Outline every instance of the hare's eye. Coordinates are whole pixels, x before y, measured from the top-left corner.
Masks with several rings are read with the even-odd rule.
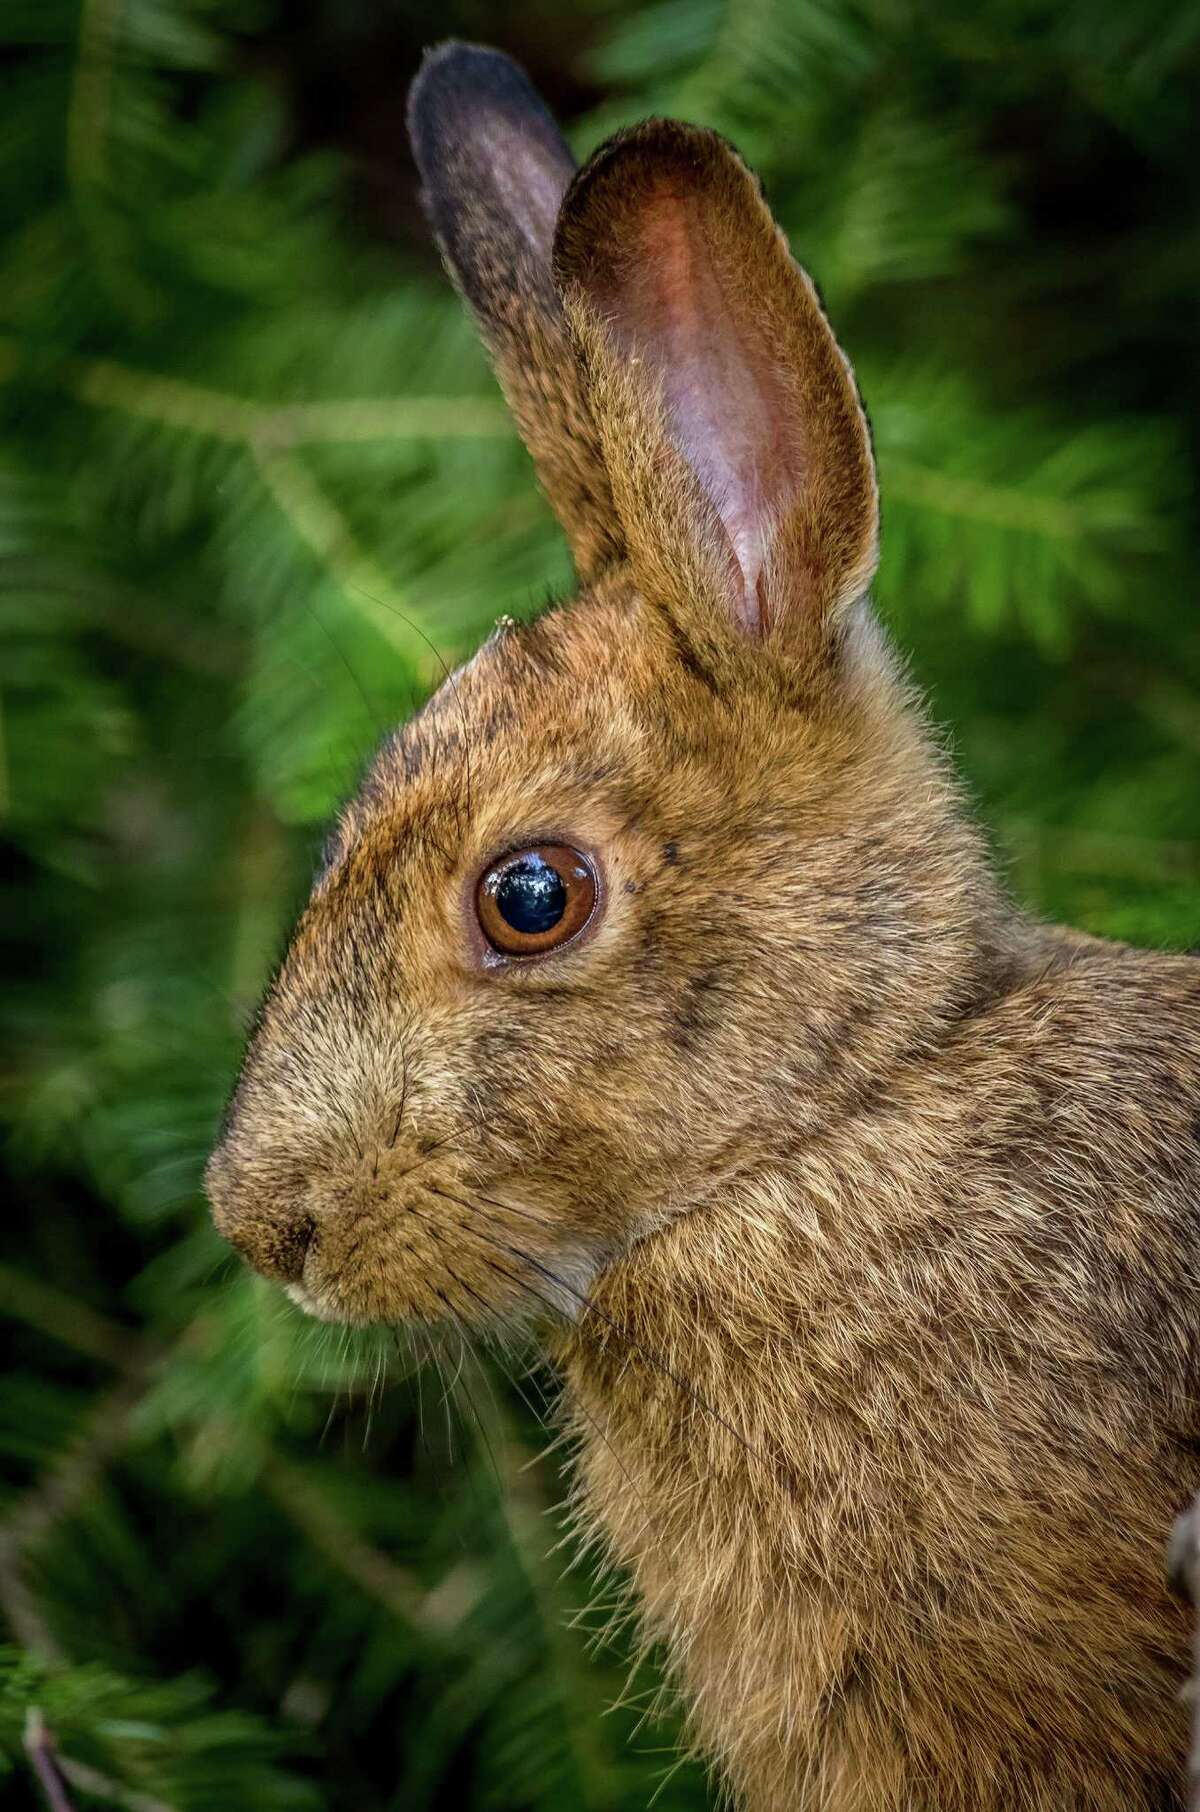
[[[579,851],[561,845],[541,845],[512,852],[486,870],[477,887],[477,912],[483,932],[494,949],[508,956],[537,956],[559,948],[585,928],[596,906],[597,888],[593,866]]]

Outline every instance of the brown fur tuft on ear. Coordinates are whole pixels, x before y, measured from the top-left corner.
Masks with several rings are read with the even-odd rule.
[[[554,274],[588,379],[590,401],[634,569],[644,589],[679,608],[714,607],[746,634],[784,637],[810,651],[839,614],[865,591],[876,565],[878,505],[869,431],[849,365],[834,339],[811,281],[792,259],[755,178],[728,143],[712,131],[654,119],[608,140],[576,177],[561,208],[554,245]]]
[[[520,67],[499,52],[453,40],[428,53],[409,93],[407,124],[423,187],[422,199],[450,275],[475,314],[500,382],[545,491],[565,531],[581,580],[591,578],[624,552],[597,436],[550,271],[551,244],[560,203],[575,171],[575,162],[553,119]]]

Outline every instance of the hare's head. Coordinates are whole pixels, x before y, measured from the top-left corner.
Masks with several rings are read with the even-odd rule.
[[[409,115],[430,214],[451,272],[474,310],[542,482],[569,536],[582,587],[576,599],[524,627],[504,626],[381,751],[332,838],[331,853],[265,1003],[207,1181],[221,1231],[314,1312],[351,1320],[490,1316],[577,1306],[597,1270],[668,1217],[815,1132],[899,1057],[937,1038],[979,987],[977,921],[988,905],[973,836],[863,599],[876,560],[877,502],[869,433],[850,370],[748,171],[728,144],[708,131],[656,120],[612,138],[577,176],[561,137],[522,75],[498,54],[450,45],[427,60]]]

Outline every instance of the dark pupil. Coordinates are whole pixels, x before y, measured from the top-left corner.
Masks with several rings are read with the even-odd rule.
[[[496,886],[494,898],[497,909],[507,924],[519,933],[533,935],[549,932],[561,919],[568,903],[566,888],[558,871],[539,856],[531,854],[513,862],[504,872]]]

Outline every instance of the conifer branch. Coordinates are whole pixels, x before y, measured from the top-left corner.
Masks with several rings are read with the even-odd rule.
[[[427,1596],[412,1575],[362,1538],[300,1470],[271,1451],[265,1454],[260,1478],[273,1503],[291,1520],[323,1558],[403,1625],[434,1629],[438,1620],[428,1614]]]
[[[351,526],[298,458],[255,442],[250,449],[261,478],[300,539],[305,542],[358,613],[367,616],[380,635],[411,662],[420,661],[426,643],[382,568],[361,548]]]
[[[322,816],[364,745],[438,679],[420,631],[465,652],[483,621],[536,604],[547,576],[548,518],[455,298],[434,280],[415,207],[391,216],[425,261],[381,258],[367,211],[344,208],[348,159],[314,124],[346,89],[332,135],[379,157],[378,96],[363,9],[327,7],[313,30],[294,31],[282,0],[240,10],[235,0],[27,0],[4,58],[0,246],[0,820],[20,863],[6,911],[20,950],[4,997],[4,1102],[19,1130],[7,1184],[13,1246],[0,1288],[24,1360],[4,1396],[0,1444],[18,1481],[0,1512],[0,1623],[20,1640],[0,1661],[0,1744],[53,1812],[107,1805],[119,1812],[312,1812],[315,1806],[457,1803],[645,1809],[658,1767],[627,1748],[650,1670],[619,1687],[636,1638],[595,1603],[576,1620],[542,1521],[549,1478],[518,1476],[541,1434],[499,1385],[466,1481],[420,1450],[423,1372],[393,1392],[352,1468],[305,1449],[379,1388],[392,1346],[309,1326],[219,1260],[196,1215],[197,1167]],[[1200,851],[1193,819],[1200,650],[1187,583],[1196,449],[1185,382],[1195,325],[1174,197],[1187,192],[1194,7],[1168,0],[1149,23],[1101,5],[1088,13],[1084,84],[1079,17],[1045,5],[1030,60],[1028,9],[994,3],[962,30],[843,0],[615,0],[584,43],[551,0],[534,63],[562,46],[561,96],[599,101],[591,119],[566,123],[580,150],[637,116],[680,111],[735,138],[828,295],[876,423],[885,524],[877,597],[928,679],[1036,911],[1163,949],[1195,944]],[[170,1672],[186,1604],[188,1658],[212,1682]],[[701,1785],[671,1783],[662,1812],[707,1803]],[[338,1729],[295,1767],[296,1727]],[[533,49],[516,8],[510,48]],[[250,1604],[262,1640],[240,1642]],[[473,29],[451,5],[444,31]]]
[[[90,219],[96,194],[105,187],[107,176],[107,129],[114,79],[115,40],[123,0],[83,0],[80,12],[79,43],[73,83],[67,114],[66,161],[68,180],[80,215],[85,223]]]
[[[163,426],[268,448],[288,448],[304,444],[415,438],[512,438],[512,424],[498,399],[447,396],[349,399],[287,404],[265,404],[177,378],[141,372],[110,360],[79,362],[70,378],[70,388],[82,402],[120,410]]]
[[[0,690],[0,823],[4,822],[10,814],[11,801],[10,770],[6,719],[3,690]]]
[[[43,1480],[0,1525],[0,1606],[24,1648],[46,1660],[60,1665],[67,1660],[24,1581],[21,1563],[28,1551],[76,1508],[108,1461],[121,1446],[149,1380],[146,1350],[135,1336],[58,1291],[4,1267],[0,1269],[0,1292],[10,1309],[32,1325],[81,1352],[119,1367],[126,1375],[92,1410],[82,1431]],[[266,1493],[323,1557],[399,1621],[434,1632],[445,1623],[415,1579],[357,1533],[297,1468],[269,1447],[264,1450],[260,1476]]]
[[[888,497],[948,516],[965,518],[1000,529],[1021,531],[1052,539],[1068,541],[1081,539],[1090,530],[1086,508],[1062,499],[1033,494],[1023,489],[986,483],[946,474],[907,460],[898,461],[881,456],[881,481]]]
[[[204,436],[230,444],[282,450],[304,445],[415,439],[511,439],[515,430],[499,398],[444,395],[348,398],[284,404],[263,403],[189,380],[142,370],[108,359],[67,359],[56,365],[48,382],[84,404],[115,411],[164,428]],[[23,347],[16,338],[0,335],[0,382],[11,381],[23,369]]]
[[[74,1803],[68,1791],[68,1782],[88,1795],[125,1807],[128,1812],[176,1812],[169,1804],[153,1796],[126,1787],[99,1770],[60,1754],[57,1745],[40,1709],[31,1705],[26,1714],[24,1746],[50,1812],[74,1812]]]
[[[67,114],[65,158],[68,187],[78,219],[95,255],[97,271],[116,299],[142,324],[151,317],[155,307],[154,295],[134,269],[126,253],[128,235],[110,200],[109,138],[117,76],[117,45],[122,9],[129,0],[82,0],[77,58]]]
[[[53,1285],[9,1265],[0,1264],[0,1300],[9,1314],[17,1316],[27,1324],[87,1357],[115,1367],[125,1367],[134,1358],[136,1337],[118,1323]]]
[[[79,1433],[35,1487],[19,1500],[0,1527],[0,1607],[24,1648],[49,1663],[62,1664],[66,1658],[25,1580],[24,1568],[30,1552],[79,1507],[115,1454],[124,1446],[148,1381],[140,1368],[131,1365],[125,1377],[93,1404]]]
[[[89,1765],[60,1754],[58,1758],[58,1767],[67,1780],[81,1792],[125,1808],[125,1812],[177,1812],[171,1804],[159,1798],[128,1787]]]

